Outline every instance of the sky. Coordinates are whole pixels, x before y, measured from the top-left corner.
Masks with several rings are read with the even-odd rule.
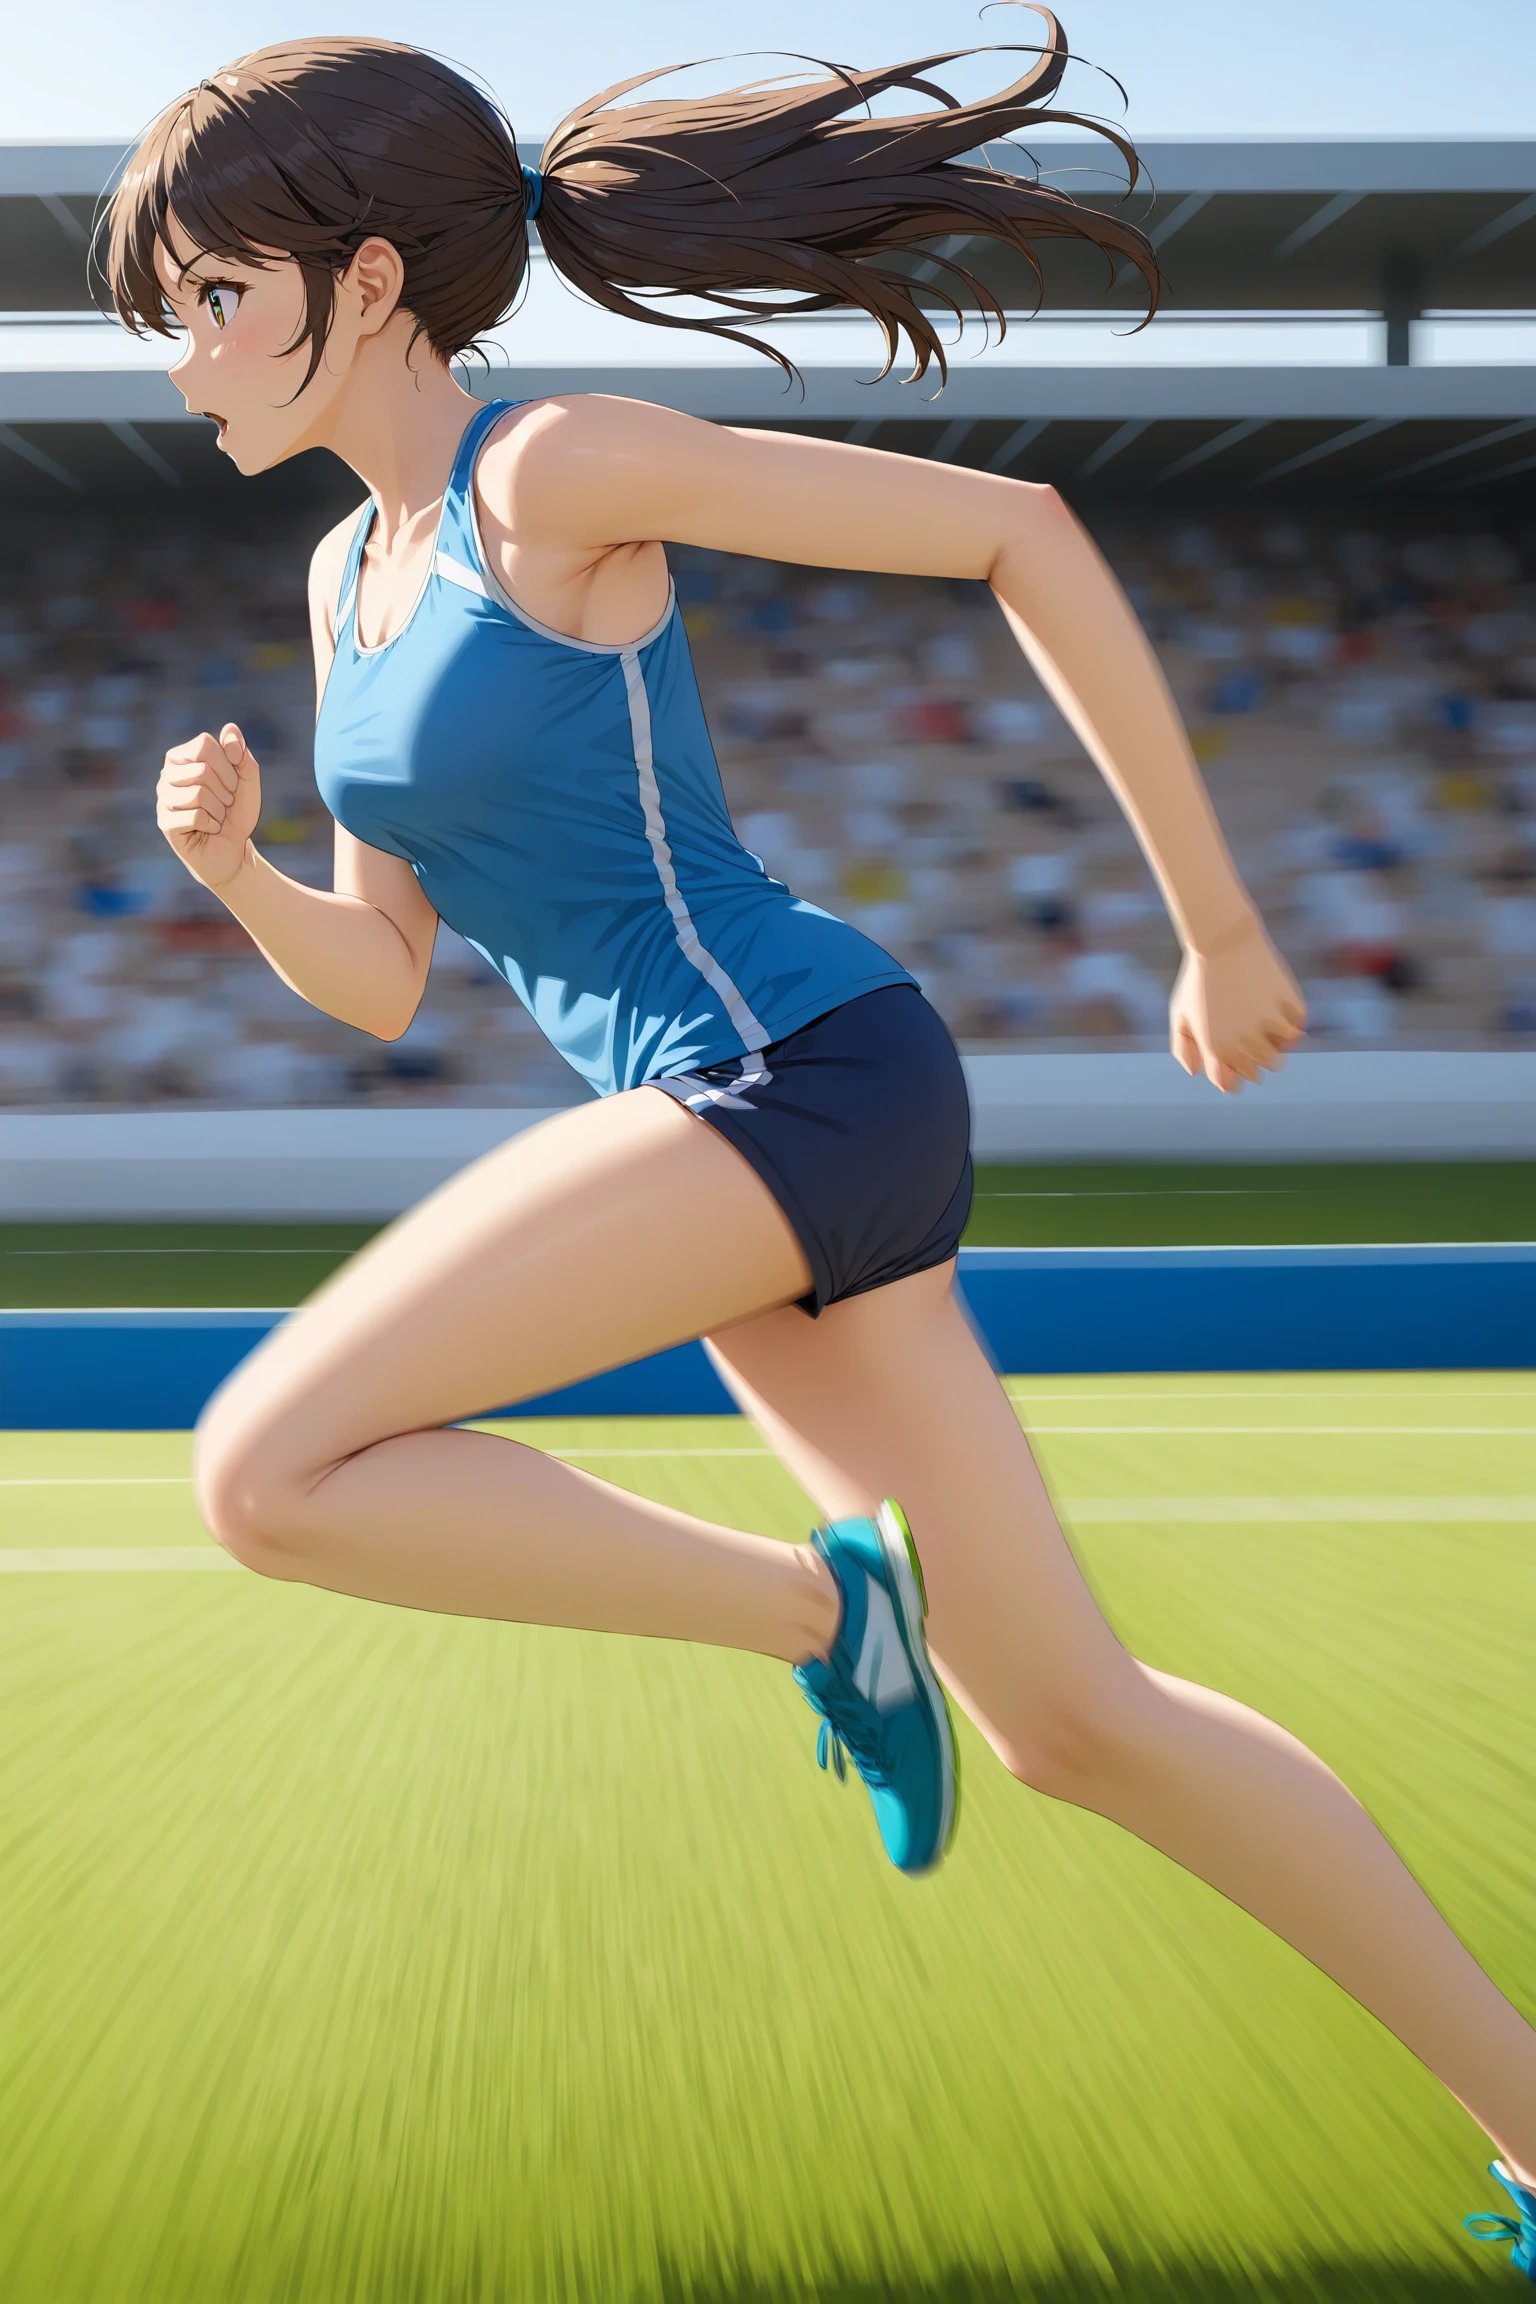
[[[427,46],[489,84],[523,143],[545,134],[567,110],[612,83],[643,71],[723,55],[734,60],[661,86],[656,93],[686,95],[796,69],[783,50],[862,67],[953,49],[1036,39],[1040,20],[1021,7],[963,0],[632,0],[433,0],[431,7],[375,1],[350,13],[279,0],[67,0],[46,8],[18,6],[8,22],[0,90],[0,139],[132,138],[171,97],[247,50],[278,39],[359,31]],[[1163,134],[1391,134],[1530,135],[1536,86],[1536,0],[1200,0],[1056,0],[1074,57],[1056,101],[1125,124],[1133,137]],[[938,77],[965,101],[1001,84],[1008,58],[979,58]],[[1125,104],[1113,84],[1089,65],[1114,73],[1125,86]]]

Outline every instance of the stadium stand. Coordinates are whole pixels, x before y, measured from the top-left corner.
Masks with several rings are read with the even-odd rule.
[[[285,872],[329,886],[332,827],[310,780],[313,670],[304,618],[302,536],[211,543],[191,527],[144,537],[88,515],[64,536],[42,530],[11,566],[0,612],[0,1095],[13,1109],[83,1103],[560,1100],[584,1093],[479,956],[443,926],[423,1007],[401,1041],[380,1044],[310,1010],[267,966],[237,923],[183,871],[154,826],[153,787],[165,747],[237,716],[263,768],[262,847]],[[1305,516],[1149,516],[1118,507],[1093,521],[1166,666],[1229,843],[1306,992],[1316,1045],[1485,1048],[1536,1045],[1536,600],[1531,543],[1470,522],[1437,533]],[[733,813],[742,840],[798,892],[858,922],[911,966],[963,1041],[991,1048],[1133,1049],[1163,1046],[1178,948],[1155,883],[1113,798],[1032,676],[987,587],[807,570],[677,548],[671,556]]]
[[[1111,338],[1094,365],[955,359],[943,398],[818,357],[812,328],[788,345],[807,373],[802,403],[763,360],[653,366],[645,331],[574,360],[527,338],[527,362],[475,387],[508,396],[577,388],[661,398],[717,420],[796,428],[1055,482],[1098,536],[1158,646],[1229,842],[1307,996],[1313,1047],[1528,1050],[1536,1025],[1536,382],[1514,361],[1417,363],[1430,320],[1527,313],[1536,233],[1536,140],[1212,139],[1143,144],[1152,189],[1131,204],[1169,273],[1170,295],[1148,339]],[[263,766],[262,847],[284,871],[329,886],[332,828],[311,783],[313,680],[302,584],[312,543],[358,494],[329,458],[304,458],[251,486],[226,469],[165,378],[90,313],[84,250],[118,147],[0,146],[0,482],[10,541],[0,580],[0,1104],[15,1111],[389,1103],[549,1105],[585,1094],[487,965],[444,926],[422,1008],[401,1041],[381,1044],[306,1008],[171,854],[153,825],[153,787],[166,746],[237,717]],[[1179,951],[1154,880],[1114,799],[1035,681],[986,587],[811,571],[678,549],[671,554],[733,814],[744,842],[797,891],[863,925],[913,969],[970,1050],[1159,1050]],[[1140,348],[1198,315],[1378,315],[1379,361],[1143,364]],[[1047,261],[1048,308],[1136,316],[1135,280],[1104,284],[1066,247]],[[1060,140],[1042,154],[1084,198],[1115,197],[1102,144]],[[951,243],[1017,310],[1029,286],[983,245]],[[37,351],[69,327],[94,347],[84,358]]]

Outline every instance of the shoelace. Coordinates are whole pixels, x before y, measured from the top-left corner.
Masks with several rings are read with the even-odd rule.
[[[1530,2227],[1530,2220],[1523,2211],[1518,2219],[1501,2212],[1481,2212],[1463,2219],[1464,2225],[1476,2240],[1498,2243],[1508,2240],[1518,2244]],[[1474,2229],[1480,2225],[1488,2228],[1481,2230]]]
[[[877,1747],[854,1732],[839,1732],[824,1713],[817,1740],[816,1755],[819,1766],[826,1771],[829,1753],[838,1781],[846,1780],[845,1752],[851,1755],[863,1780],[870,1789],[887,1787],[887,1778],[881,1766]],[[879,1667],[883,1650],[877,1639],[871,1678],[872,1684],[878,1684]]]
[[[1519,2242],[1524,2226],[1520,2220],[1501,2213],[1489,2211],[1464,2218],[1465,2227],[1477,2241],[1499,2242],[1507,2239]],[[1479,2224],[1488,2225],[1491,2229],[1479,2231],[1473,2228]]]

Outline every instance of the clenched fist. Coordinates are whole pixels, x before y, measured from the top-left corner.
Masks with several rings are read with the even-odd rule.
[[[217,738],[206,732],[166,752],[156,792],[157,824],[180,859],[202,884],[214,891],[231,881],[243,866],[248,842],[256,826],[261,807],[259,766],[236,723],[226,723]]]
[[[1295,978],[1271,942],[1256,912],[1246,915],[1205,951],[1187,950],[1170,1003],[1172,1054],[1190,1076],[1201,1072],[1225,1094],[1239,1093],[1241,1081],[1257,1082],[1262,1070],[1280,1070],[1287,1052],[1306,1030],[1307,1004]]]

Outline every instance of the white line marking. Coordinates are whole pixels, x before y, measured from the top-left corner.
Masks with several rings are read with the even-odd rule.
[[[190,1485],[191,1475],[162,1476],[21,1476],[0,1478],[0,1487],[101,1485],[111,1487],[124,1487],[136,1485]],[[676,1449],[656,1448],[621,1449],[568,1450],[541,1450],[564,1460],[568,1457],[695,1456],[767,1457],[773,1453],[765,1448]]]
[[[1063,1515],[1069,1527],[1090,1523],[1114,1525],[1295,1525],[1312,1523],[1473,1525],[1526,1524],[1536,1515],[1536,1495],[1475,1498],[1342,1497],[1312,1496],[1284,1498],[1235,1496],[1191,1498],[1088,1498],[1064,1500]],[[160,1547],[116,1547],[0,1548],[0,1574],[51,1573],[200,1572],[232,1570],[244,1565],[217,1546],[184,1545]]]
[[[1215,1424],[1211,1425],[1157,1424],[1029,1424],[1029,1433],[1060,1435],[1071,1434],[1181,1437],[1188,1436],[1253,1436],[1274,1435],[1359,1437],[1372,1436],[1415,1437],[1493,1437],[1523,1439],[1536,1438],[1536,1426],[1479,1427],[1418,1424],[1403,1426],[1384,1424]]]
[[[1129,1243],[1080,1242],[1067,1245],[1051,1243],[964,1243],[965,1251],[974,1248],[978,1255],[1078,1256],[1088,1254],[1107,1254],[1124,1257],[1180,1255],[1203,1256],[1261,1253],[1280,1257],[1306,1251],[1351,1254],[1361,1250],[1384,1249],[1407,1253],[1425,1249],[1530,1249],[1536,1242],[1523,1239],[1470,1240],[1465,1238],[1437,1241],[1397,1239],[1381,1241],[1334,1240]]]
[[[149,1571],[198,1572],[234,1569],[242,1564],[217,1547],[202,1548],[185,1545],[177,1547],[145,1548],[72,1548],[0,1549],[0,1575],[51,1572],[73,1573]]]
[[[1335,1391],[1349,1371],[1328,1371],[1319,1375],[1316,1386],[1282,1390],[1263,1386],[1238,1389],[1122,1389],[1039,1395],[1041,1399],[1066,1404],[1103,1400],[1128,1402],[1140,1399],[1181,1403],[1193,1400],[1311,1400],[1320,1385]],[[1445,1372],[1404,1370],[1400,1381],[1390,1386],[1349,1388],[1348,1400],[1383,1399],[1401,1400],[1411,1377],[1422,1376],[1432,1379],[1415,1387],[1419,1395],[1433,1397],[1439,1389],[1455,1390],[1477,1378],[1479,1370]],[[1477,1399],[1506,1398],[1536,1399],[1536,1370],[1531,1384],[1524,1386],[1478,1386]],[[1070,1376],[1053,1379],[1005,1375],[1000,1380],[1011,1398],[1022,1398],[1027,1388],[1042,1382],[1072,1383]],[[1175,1374],[1169,1382],[1179,1382]]]
[[[1071,1498],[1069,1494],[1061,1500],[1067,1521],[1222,1524],[1226,1522],[1277,1523],[1311,1521],[1370,1522],[1496,1523],[1529,1521],[1536,1512],[1536,1496],[1442,1497],[1356,1495],[1244,1496],[1191,1498]]]
[[[1356,1438],[1361,1436],[1536,1439],[1536,1427],[1482,1427],[1417,1425],[1219,1425],[1035,1424],[1029,1427],[1031,1435],[1072,1436],[1243,1437],[1292,1436]],[[582,1448],[544,1448],[540,1451],[566,1461],[644,1458],[734,1458],[773,1459],[775,1452],[762,1446],[611,1446]],[[41,1476],[0,1476],[0,1488],[31,1486],[79,1486],[190,1485],[191,1475],[137,1476]]]

